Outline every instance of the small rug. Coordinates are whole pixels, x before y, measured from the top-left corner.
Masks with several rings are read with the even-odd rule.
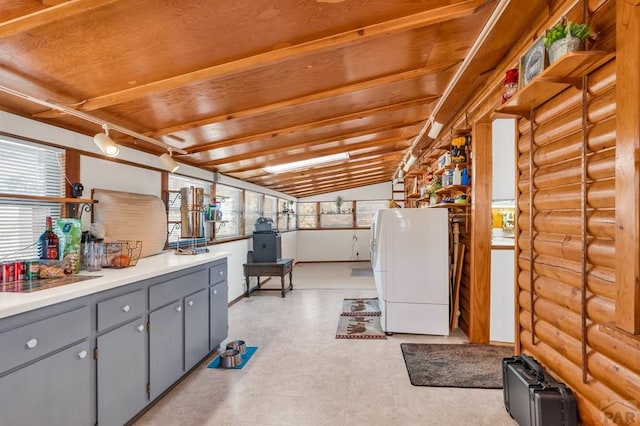
[[[412,386],[421,386],[471,388],[499,389],[503,388],[502,371],[502,358],[513,356],[514,350],[512,346],[481,345],[469,344],[421,344],[401,343],[401,348]]]
[[[368,298],[350,299],[348,298],[343,300],[343,308],[341,316],[380,316],[381,313],[378,306],[378,298]]]
[[[241,363],[236,366],[232,367],[222,367],[218,364],[220,364],[220,356],[217,356],[208,366],[208,368],[218,368],[227,370],[228,369],[239,369],[243,368],[257,350],[259,348],[255,346],[247,346],[246,354],[243,354],[243,359]]]
[[[386,335],[382,330],[379,316],[340,316],[336,335],[336,339],[386,339]]]

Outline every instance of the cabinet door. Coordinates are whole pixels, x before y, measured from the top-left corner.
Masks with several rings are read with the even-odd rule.
[[[91,381],[90,346],[88,340],[67,349],[49,356],[33,364],[16,371],[0,379],[0,424],[8,426],[39,425],[61,425],[70,426],[77,425],[86,426],[95,422],[91,412]]]
[[[182,376],[183,370],[183,314],[182,299],[150,313],[149,352],[150,394],[150,399],[153,400]]]
[[[143,409],[147,402],[146,385],[147,384],[145,343],[146,339],[146,323],[141,317],[102,335],[97,338],[98,355],[97,360],[97,416],[99,425],[122,425]]]
[[[194,294],[189,296],[184,299],[185,325],[185,346],[184,350],[185,364],[185,371],[189,370],[209,353],[209,323],[208,319],[209,309],[209,297],[208,290],[206,288]]]
[[[227,338],[228,332],[228,285],[226,280],[209,288],[210,296],[210,342],[209,349],[212,350],[216,348]]]

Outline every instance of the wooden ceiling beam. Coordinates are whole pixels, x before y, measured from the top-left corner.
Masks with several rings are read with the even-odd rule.
[[[325,148],[307,151],[301,153],[290,155],[279,155],[277,159],[271,158],[263,158],[268,156],[259,157],[264,159],[252,162],[246,166],[255,166],[259,167],[283,164],[306,159],[312,157],[327,155],[375,147],[381,145],[397,142],[404,140],[407,141],[411,139],[411,136],[396,136],[388,138],[369,140],[362,142],[347,144],[342,144]],[[199,165],[204,166],[208,166],[212,165],[208,162]],[[230,162],[225,162],[217,165],[233,164]]]
[[[392,166],[385,164],[378,164],[376,165],[371,165],[366,168],[360,168],[356,170],[351,168],[343,170],[341,173],[335,173],[331,175],[317,175],[317,174],[306,176],[302,176],[292,182],[288,181],[278,184],[271,185],[270,188],[275,189],[288,188],[292,186],[298,186],[306,184],[312,184],[327,181],[334,181],[343,177],[364,176],[371,174],[378,173],[382,171],[391,171]]]
[[[378,147],[384,149],[385,146],[390,145],[403,140],[410,141],[405,137],[394,137],[381,140],[375,140],[349,145],[345,145],[322,149],[320,150],[287,156],[280,156],[277,160],[269,159],[249,164],[245,166],[234,166],[228,171],[239,172],[244,172],[265,167],[304,160],[316,156],[322,156],[365,149]],[[227,171],[223,166],[218,169],[223,173]]]
[[[306,178],[312,176],[334,175],[337,172],[341,172],[345,170],[345,165],[338,165],[324,168],[307,171],[299,171],[296,173],[292,172],[284,174],[267,174],[253,179],[253,183],[258,183],[265,186],[277,185],[279,182],[286,181],[290,179],[301,178]],[[378,166],[388,161],[382,158],[376,161],[368,160],[362,160],[358,162],[349,162],[349,170],[352,171],[365,170],[372,166]]]
[[[392,161],[400,158],[403,151],[397,151],[392,154],[382,154],[372,155],[364,159],[357,162],[347,161],[335,165],[322,167],[317,167],[311,170],[306,170],[302,173],[298,172],[297,174],[291,173],[283,177],[282,174],[273,175],[271,174],[267,175],[268,178],[276,178],[278,182],[286,182],[285,184],[275,183],[266,184],[261,180],[266,176],[262,176],[252,181],[268,187],[285,186],[291,182],[303,179],[319,177],[325,175],[336,176],[336,171],[343,173],[360,173],[363,167],[367,167],[368,163],[373,163],[376,165],[383,165],[386,163],[387,167],[395,169],[395,163]]]
[[[423,123],[424,120],[417,120],[412,122],[381,126],[350,133],[344,134],[338,136],[288,145],[280,145],[274,148],[268,148],[253,150],[244,154],[227,157],[223,157],[219,159],[208,161],[201,165],[213,166],[243,161],[249,159],[256,159],[267,155],[271,155],[279,153],[285,153],[291,150],[296,149],[325,144],[331,142],[355,138],[371,134],[384,132],[412,126]],[[417,135],[417,131],[415,135],[407,135],[406,138],[412,138]]]
[[[31,30],[54,22],[63,20],[70,17],[81,14],[96,8],[120,1],[121,0],[77,0],[60,3],[47,8],[0,23],[0,39]],[[42,2],[46,5],[48,3]]]
[[[226,140],[208,143],[185,149],[190,154],[212,150],[227,147],[258,140],[272,138],[277,136],[316,129],[322,127],[339,124],[352,120],[381,113],[403,109],[424,104],[433,101],[436,97],[427,97],[398,103],[355,112],[313,122],[306,123],[286,128],[278,129]]]
[[[401,156],[405,153],[405,149],[401,148],[394,151],[382,152],[370,152],[360,157],[356,163],[367,160],[373,161],[382,158],[395,165]],[[282,174],[272,174],[268,173],[262,169],[255,169],[234,174],[235,171],[235,170],[231,169],[225,172],[227,174],[231,174],[240,179],[251,180],[267,176],[279,176]],[[349,160],[342,160],[338,162],[334,162],[328,165],[327,164],[306,168],[305,172],[310,173],[314,173],[318,170],[323,170],[326,168],[334,166],[339,167],[342,169],[349,166],[355,162],[351,159]]]
[[[325,192],[330,192],[342,189],[346,187],[356,187],[374,183],[377,183],[391,180],[391,172],[387,172],[371,176],[353,179],[353,178],[346,179],[335,182],[326,183],[307,188],[298,188],[296,191],[295,187],[288,191],[284,190],[282,192],[298,196],[309,195],[314,195],[322,192],[325,190],[329,190]]]
[[[148,135],[152,137],[157,137],[177,132],[213,124],[219,122],[248,117],[268,113],[287,108],[303,105],[307,103],[328,99],[372,88],[417,78],[430,74],[440,73],[458,64],[460,62],[448,62],[423,67],[361,82],[347,85],[327,90],[256,107],[205,118],[200,120],[184,123],[150,132]]]
[[[289,194],[298,198],[308,197],[322,194],[332,192],[354,188],[367,185],[371,185],[386,182],[390,180],[385,178],[381,178],[375,180],[358,183],[346,184],[341,185],[330,188],[324,188],[320,190],[316,191],[312,191],[296,193],[291,193]]]
[[[151,95],[176,89],[214,78],[285,61],[302,55],[306,55],[329,49],[333,49],[381,36],[386,36],[465,17],[473,14],[495,0],[468,0],[453,4],[386,21],[333,35],[235,60],[161,80],[154,81],[134,87],[88,99],[80,108],[85,111],[90,111],[107,107]],[[109,1],[86,0],[103,4]],[[62,7],[68,4],[64,4],[56,7]]]
[[[345,183],[359,182],[366,180],[376,179],[381,177],[390,176],[392,172],[391,170],[381,170],[377,172],[355,177],[353,176],[346,176],[330,181],[321,181],[297,185],[296,183],[289,186],[280,187],[278,190],[282,192],[302,191],[310,189],[316,190],[320,188],[338,185]]]

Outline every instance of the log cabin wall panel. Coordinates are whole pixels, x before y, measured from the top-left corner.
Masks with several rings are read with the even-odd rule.
[[[612,60],[588,75],[586,103],[585,162],[581,160],[583,137],[583,95],[581,90],[569,88],[535,110],[532,123],[525,118],[518,122],[519,133],[517,166],[518,216],[517,300],[519,309],[518,336],[521,349],[534,355],[558,378],[577,391],[580,414],[584,424],[604,424],[606,404],[613,401],[640,401],[640,350],[637,345],[622,341],[603,331],[600,326],[614,322],[616,303],[615,268],[616,264],[615,221],[616,61]],[[615,21],[615,2],[609,1],[594,13],[591,20],[606,30],[593,45],[593,49],[606,48],[615,38],[615,28],[609,21]],[[615,414],[623,418],[640,420],[640,412],[635,406],[620,404],[615,406]],[[585,192],[587,208],[584,220],[581,210],[583,164],[587,178]],[[586,229],[586,270],[582,264],[583,248],[582,227]],[[530,207],[531,176],[533,176],[533,212]],[[533,248],[533,274],[530,268]],[[529,226],[533,214],[533,229]],[[586,289],[584,304],[582,292]]]

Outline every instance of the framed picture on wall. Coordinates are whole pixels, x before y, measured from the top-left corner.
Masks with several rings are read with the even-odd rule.
[[[546,56],[546,51],[544,45],[544,37],[539,37],[533,44],[529,50],[521,57],[519,65],[519,89],[521,89],[527,85],[538,75],[545,69],[548,63]]]

